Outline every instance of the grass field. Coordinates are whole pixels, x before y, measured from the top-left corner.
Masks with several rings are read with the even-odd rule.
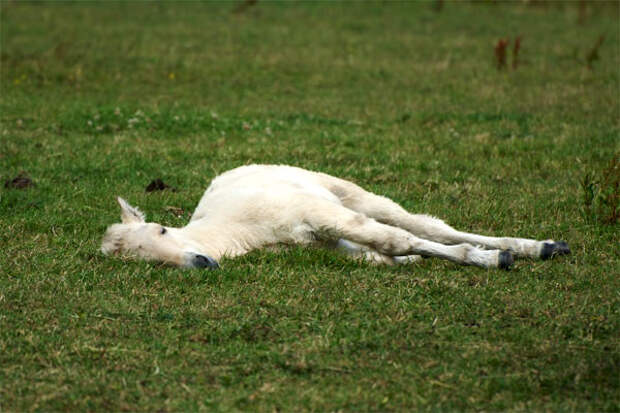
[[[578,23],[578,3],[446,3],[439,12],[426,2],[303,3],[260,3],[240,13],[231,13],[237,3],[31,3],[1,1],[0,179],[0,411],[206,410],[315,411],[493,410],[620,411],[620,236],[612,212],[620,149],[620,33],[618,3],[591,2]],[[220,271],[186,270],[102,256],[98,249],[106,226],[120,220],[116,194],[141,207],[152,221],[184,226],[211,178],[229,168],[248,163],[288,163],[341,176],[399,202],[409,210],[433,214],[462,229],[478,233],[567,240],[574,254],[551,261],[519,260],[511,272],[464,267],[436,259],[399,267],[378,267],[349,260],[331,251],[294,248],[279,253],[262,251],[224,262]],[[507,69],[497,70],[493,46],[509,37]],[[144,188],[157,177],[178,190],[146,193]],[[23,171],[34,182],[25,188],[11,188],[10,181]],[[518,68],[511,69],[514,38],[522,36]]]

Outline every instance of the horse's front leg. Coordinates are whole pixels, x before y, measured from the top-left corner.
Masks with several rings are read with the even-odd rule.
[[[375,264],[386,264],[390,265],[397,264],[405,264],[415,262],[423,258],[419,255],[395,256],[389,256],[378,252],[366,246],[344,239],[340,239],[332,246],[336,249],[353,258],[363,260]]]

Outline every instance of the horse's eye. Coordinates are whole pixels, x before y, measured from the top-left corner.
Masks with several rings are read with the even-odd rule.
[[[162,227],[160,233],[162,235],[166,233],[167,231],[165,227]]]

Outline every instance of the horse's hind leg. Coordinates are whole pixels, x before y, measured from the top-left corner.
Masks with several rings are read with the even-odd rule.
[[[371,205],[369,209],[375,209],[371,212],[379,212],[376,220],[403,228],[423,238],[446,244],[456,244],[464,242],[490,249],[509,250],[517,256],[547,259],[555,255],[563,255],[571,253],[566,242],[556,242],[552,240],[540,241],[530,239],[510,237],[493,237],[458,231],[441,220],[427,215],[417,214],[410,214],[392,201],[387,202],[377,202],[389,205],[390,209],[387,214],[377,211],[377,204]]]
[[[458,263],[468,265],[474,265],[487,268],[493,267],[508,268],[512,263],[512,256],[509,252],[496,250],[482,250],[468,244],[452,245],[445,245],[417,237],[403,229],[381,223],[362,214],[332,202],[314,199],[312,209],[305,213],[303,220],[312,227],[313,231],[320,237],[333,240],[344,239],[366,246],[386,256],[395,257],[418,255],[443,258]]]
[[[462,243],[482,246],[491,249],[509,250],[518,256],[546,259],[556,255],[569,254],[570,250],[565,242],[539,241],[530,239],[503,237],[490,237],[459,231],[448,225],[441,220],[427,215],[412,214],[390,199],[366,191],[354,184],[334,178],[331,186],[337,188],[336,192],[344,206],[374,219],[382,223],[404,229],[418,237],[439,243],[452,245]]]

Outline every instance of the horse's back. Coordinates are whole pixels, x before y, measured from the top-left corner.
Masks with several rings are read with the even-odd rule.
[[[196,220],[206,216],[212,217],[216,214],[226,215],[255,214],[260,211],[269,210],[275,212],[284,213],[283,209],[312,208],[312,200],[317,199],[340,203],[340,199],[325,186],[323,174],[305,170],[301,168],[283,165],[247,165],[225,172],[214,179],[204,193],[193,215],[192,220]]]

